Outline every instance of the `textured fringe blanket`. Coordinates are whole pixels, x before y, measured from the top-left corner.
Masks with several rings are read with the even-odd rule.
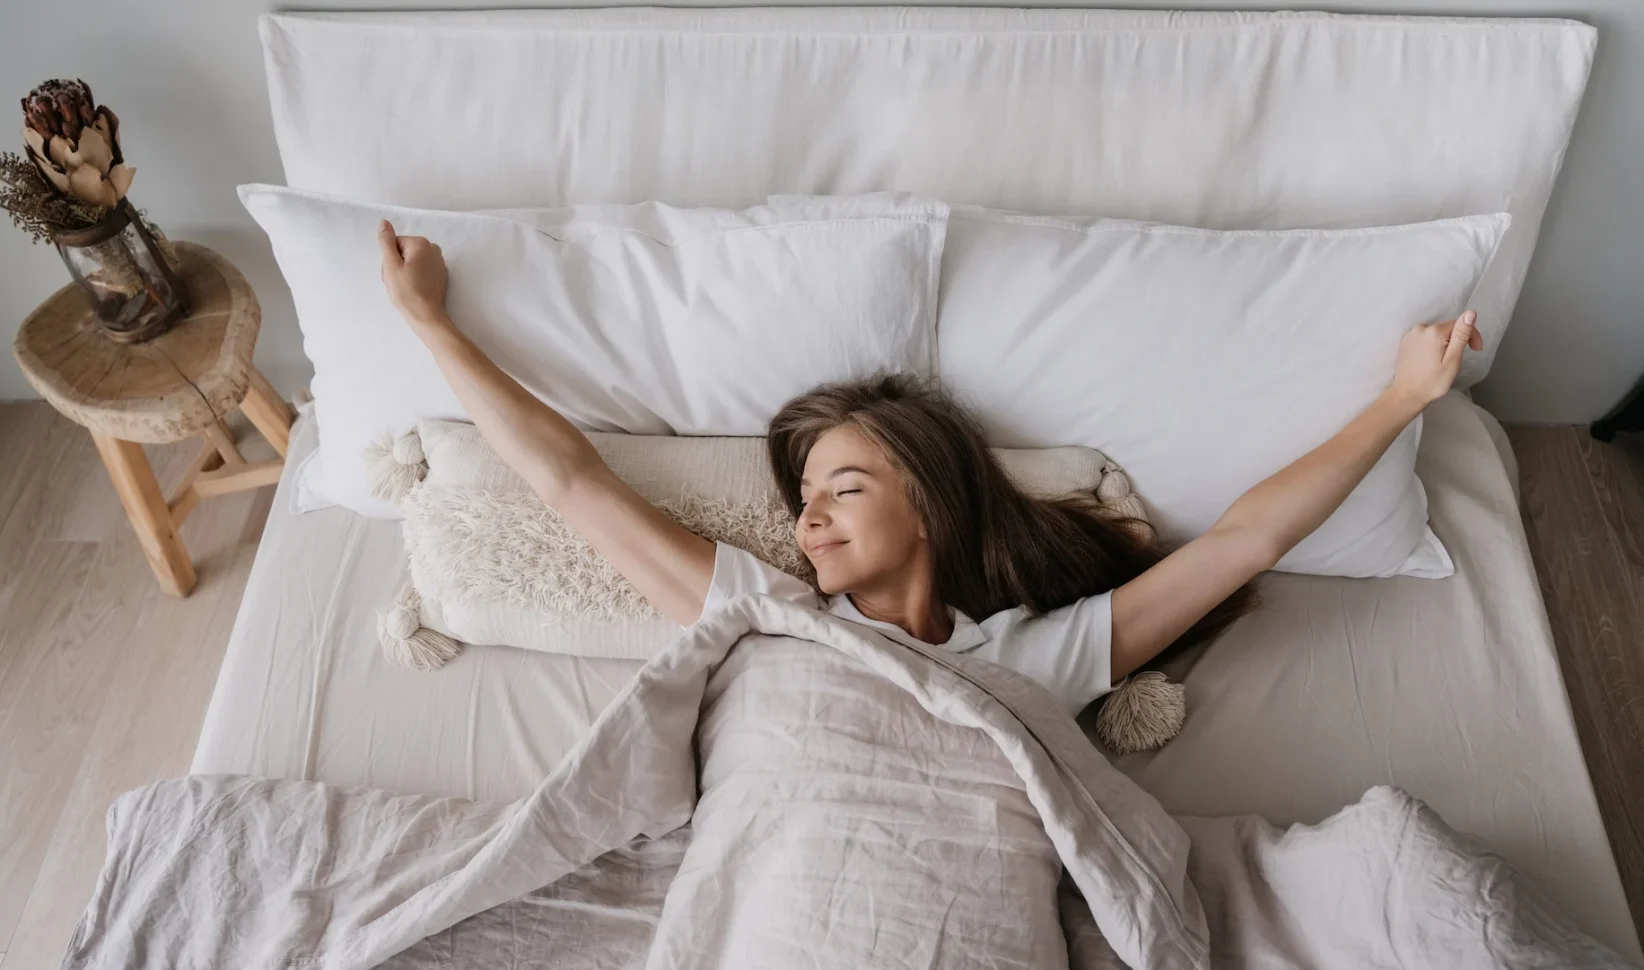
[[[784,602],[752,596],[705,617],[646,667],[532,796],[506,806],[232,776],[192,776],[127,793],[110,809],[108,862],[62,966],[69,968],[343,968],[894,967],[1620,967],[1623,961],[1578,930],[1499,858],[1452,832],[1418,800],[1384,788],[1317,826],[1280,831],[1255,818],[1175,819],[1108,763],[1038,686],[1003,669],[943,651],[915,651],[855,625]]]

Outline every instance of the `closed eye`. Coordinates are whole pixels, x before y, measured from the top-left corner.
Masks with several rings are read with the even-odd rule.
[[[862,492],[863,488],[841,489],[837,494],[843,496],[843,495],[856,494]],[[801,498],[799,504],[800,511],[809,505],[808,500]]]

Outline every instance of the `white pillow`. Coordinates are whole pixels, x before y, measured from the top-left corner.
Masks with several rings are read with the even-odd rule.
[[[983,420],[994,444],[1022,447],[1078,445],[1101,449],[1129,473],[1167,543],[1203,534],[1242,492],[1335,434],[1391,381],[1400,339],[1411,325],[1454,317],[1465,306],[1510,222],[1506,213],[1362,230],[1213,231],[1122,221],[1052,219],[954,207],[948,231],[938,329],[941,377]],[[1426,497],[1414,472],[1419,420],[1406,429],[1335,514],[1280,561],[1283,571],[1344,576],[1447,576],[1453,571],[1449,557],[1426,523]]]
[[[430,418],[466,418],[426,350],[391,307],[379,278],[378,221],[388,217],[402,234],[425,235],[441,245],[452,274],[447,307],[462,330],[521,383],[585,429],[652,434],[763,435],[767,421],[786,399],[825,381],[862,377],[885,368],[928,375],[934,367],[934,308],[947,207],[901,194],[787,200],[741,211],[677,209],[658,204],[466,213],[364,204],[281,187],[242,185],[241,201],[268,234],[294,298],[306,353],[316,368],[313,389],[321,446],[302,473],[301,493],[311,508],[318,496],[370,515],[393,516],[393,508],[370,497],[359,455],[375,436]]]
[[[646,660],[678,636],[679,626],[659,614],[499,458],[473,425],[430,420],[374,451],[370,464],[378,494],[401,504],[411,584],[382,619],[383,646],[392,658],[427,668],[447,661],[463,643],[497,644],[580,656]],[[770,476],[764,438],[646,436],[594,433],[588,436],[612,470],[647,500],[704,537],[737,545],[795,576],[815,580],[793,537],[793,523]],[[1146,514],[1124,474],[1101,454],[1081,447],[1038,450],[995,449],[995,454],[1016,483],[1031,494],[1052,497],[1094,491],[1099,501],[1116,513],[1141,518]]]

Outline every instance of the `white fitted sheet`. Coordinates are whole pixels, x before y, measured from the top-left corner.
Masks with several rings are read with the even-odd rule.
[[[1590,931],[1635,960],[1641,955],[1578,743],[1517,508],[1515,464],[1497,423],[1458,392],[1429,408],[1418,466],[1429,495],[1432,525],[1457,563],[1450,579],[1351,579],[1270,574],[1261,581],[1265,605],[1201,655],[1177,664],[1189,688],[1190,717],[1182,735],[1160,752],[1122,759],[1120,765],[1174,812],[1194,814],[1258,813],[1278,823],[1317,821],[1379,783],[1395,784],[1430,802],[1454,827],[1480,836],[1520,868],[1530,873]],[[428,674],[389,664],[376,646],[375,615],[404,579],[397,524],[334,509],[298,516],[290,512],[295,469],[314,445],[314,425],[305,418],[294,435],[293,460],[276,497],[191,769],[304,779],[491,800],[523,796],[553,766],[637,667],[634,662],[576,659],[498,647],[473,647],[440,671]]]

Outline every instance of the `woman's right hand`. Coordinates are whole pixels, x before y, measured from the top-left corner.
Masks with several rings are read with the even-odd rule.
[[[398,236],[390,222],[383,220],[379,226],[378,234],[382,257],[381,277],[391,300],[410,323],[427,324],[443,319],[448,279],[447,268],[439,246],[424,237],[414,236]]]
[[[427,348],[460,405],[501,458],[553,509],[660,612],[686,627],[699,620],[711,583],[718,549],[653,506],[610,470],[586,436],[574,425],[507,374],[452,322],[444,310],[448,273],[439,246],[422,237],[398,236],[389,221],[379,225],[383,283],[392,301]]]

